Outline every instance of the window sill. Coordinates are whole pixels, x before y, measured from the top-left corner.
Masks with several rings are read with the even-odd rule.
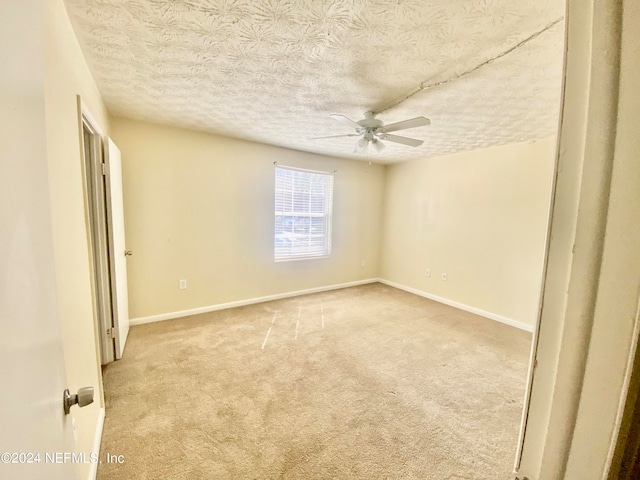
[[[326,259],[331,258],[331,257],[330,253],[329,255],[325,255],[303,256],[299,257],[283,258],[274,258],[274,263],[288,262],[306,260]]]

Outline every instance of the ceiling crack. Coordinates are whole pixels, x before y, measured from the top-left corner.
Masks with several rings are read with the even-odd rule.
[[[550,29],[564,20],[564,16],[561,16],[538,31],[529,36],[508,49],[468,70],[465,71],[450,78],[430,84],[426,84],[428,80],[421,82],[419,86],[410,93],[395,101],[391,104],[382,108],[375,110],[372,114],[377,115],[391,109],[399,105],[412,97],[422,91],[451,82],[469,74],[477,70],[510,53],[538,37]]]

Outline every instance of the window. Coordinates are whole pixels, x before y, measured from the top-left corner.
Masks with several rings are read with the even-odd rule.
[[[292,260],[328,256],[331,252],[331,213],[332,207],[333,173],[312,171],[277,166],[275,170],[275,220],[274,253],[275,261]]]

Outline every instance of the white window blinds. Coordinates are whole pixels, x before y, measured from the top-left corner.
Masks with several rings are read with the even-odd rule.
[[[331,219],[333,188],[333,174],[328,172],[319,172],[276,166],[275,171],[275,216],[274,259],[278,261],[328,256],[331,252]]]

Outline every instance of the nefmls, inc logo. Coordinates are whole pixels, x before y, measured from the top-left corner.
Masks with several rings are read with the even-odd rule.
[[[93,452],[88,455],[83,452],[76,453],[74,452],[47,452],[45,455],[45,463],[61,464],[66,463],[74,463],[78,464],[89,463],[99,463],[99,456],[97,452]]]

